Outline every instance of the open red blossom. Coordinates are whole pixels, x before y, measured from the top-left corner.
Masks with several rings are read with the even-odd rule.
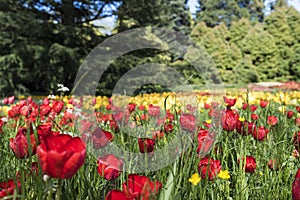
[[[148,138],[138,138],[138,143],[140,152],[143,153],[150,153],[154,151],[155,140]]]
[[[225,105],[230,108],[230,107],[234,106],[237,100],[236,98],[227,98],[226,96],[222,97],[224,98]]]
[[[180,125],[183,130],[188,131],[193,133],[195,131],[196,127],[196,117],[194,115],[190,114],[182,114],[180,117]]]
[[[202,179],[209,178],[211,181],[215,179],[217,175],[220,171],[222,168],[220,160],[215,160],[207,156],[208,157],[203,158],[198,164],[198,172],[201,176]]]
[[[204,155],[206,155],[212,146],[214,142],[214,133],[212,133],[210,134],[208,130],[201,129],[198,133],[198,144],[197,153],[198,153],[200,157],[204,157]]]
[[[95,149],[99,149],[106,146],[107,145],[113,140],[113,134],[108,131],[106,131],[102,129],[99,127],[97,128],[96,128],[92,134],[92,140],[93,146]]]
[[[295,200],[300,200],[300,170],[299,168],[295,176],[292,186],[292,199]]]
[[[268,104],[269,102],[264,100],[260,100],[260,106],[261,108],[265,108]]]
[[[244,136],[247,135],[255,134],[256,130],[256,126],[254,122],[250,122],[246,121],[242,122],[239,121],[237,124],[237,128],[236,129],[238,133]]]
[[[160,115],[160,107],[159,106],[155,106],[151,104],[150,104],[148,108],[148,115],[154,117],[159,117]]]
[[[86,155],[86,148],[85,146],[79,137],[74,137],[74,138],[69,135],[65,134],[60,134],[56,135],[51,135],[43,139],[41,144],[37,148],[37,154],[40,165],[43,172],[51,177],[55,178],[66,179],[71,178],[79,169],[83,165]]]
[[[245,156],[247,157],[242,157],[242,162],[243,162],[242,164],[245,171],[245,172],[249,172],[251,173],[255,171],[256,167],[256,161],[254,157],[252,156]],[[240,164],[240,159],[238,159],[238,164]]]
[[[263,126],[260,126],[258,129],[253,132],[253,138],[257,139],[259,141],[263,141],[266,137],[267,139],[268,132],[269,134],[269,129],[267,129]]]
[[[122,184],[124,192],[127,196],[127,197],[141,200],[145,200],[154,199],[154,198],[159,192],[162,187],[162,186],[161,182],[157,181],[151,181],[148,177],[135,174],[132,174],[128,175],[128,181]]]
[[[237,124],[239,121],[239,115],[236,110],[226,109],[228,110],[222,111],[222,126],[224,130],[228,131],[232,131],[236,128]]]
[[[9,145],[12,150],[17,158],[22,159],[29,157],[30,155],[34,155],[36,152],[36,146],[37,146],[33,131],[30,131],[30,133],[27,133],[27,129],[24,127],[19,127],[18,133],[17,134],[15,138],[11,138],[10,140],[10,144]],[[28,134],[28,138],[27,136]]]
[[[97,161],[97,166],[98,164],[97,170],[100,176],[105,178],[107,180],[111,180],[116,178],[120,175],[123,168],[123,161],[112,154],[109,154],[102,157],[99,157]]]
[[[9,180],[5,182],[1,182],[0,185],[0,197],[1,199],[7,196],[15,194],[14,193],[15,189],[19,190],[21,186],[21,185],[20,181],[16,180],[18,181],[12,180],[14,179],[9,179]],[[17,184],[16,186],[15,181]]]
[[[268,116],[267,123],[272,126],[276,125],[278,121],[278,118],[275,116]]]

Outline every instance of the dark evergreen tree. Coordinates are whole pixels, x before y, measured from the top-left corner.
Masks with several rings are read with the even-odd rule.
[[[86,1],[64,0],[60,1],[44,0],[20,0],[16,1],[10,0],[4,0],[0,2],[0,30],[1,39],[0,43],[1,53],[0,52],[1,84],[2,94],[12,94],[18,92],[33,91],[46,92],[48,93],[55,88],[57,83],[62,83],[68,87],[72,87],[77,70],[85,56],[103,39],[98,31],[91,22],[95,19],[105,17],[104,8],[110,1]]]

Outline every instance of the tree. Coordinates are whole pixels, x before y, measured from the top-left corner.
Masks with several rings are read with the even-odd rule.
[[[0,24],[1,46],[0,61],[2,94],[11,94],[19,92],[31,91],[36,91],[48,93],[56,89],[56,83],[62,83],[67,86],[71,87],[82,59],[104,38],[99,33],[92,24],[91,21],[97,18],[105,16],[104,8],[110,1],[86,1],[64,0],[60,1],[44,0],[20,0],[16,1],[8,0],[4,0],[0,2]]]
[[[117,28],[119,32],[133,28],[150,26],[153,27],[160,27],[169,28],[187,34],[190,32],[191,18],[188,9],[184,0],[169,0],[171,1],[163,0],[131,0],[129,1],[123,1],[117,12],[118,18],[118,24]]]
[[[244,57],[249,55],[252,61],[252,65],[255,66],[255,70],[259,76],[258,81],[274,80],[275,77],[277,77],[277,73],[282,71],[282,67],[278,61],[278,53],[276,44],[275,40],[271,34],[264,30],[264,27],[260,24],[256,24],[249,32],[245,38],[242,50]]]
[[[264,0],[224,0],[226,1],[220,0],[199,0],[199,9],[197,13],[197,21],[204,21],[208,27],[213,27],[218,25],[222,22],[226,24],[229,27],[233,21],[236,21],[244,17],[254,22],[259,21],[263,21],[264,13],[263,15],[264,4]]]

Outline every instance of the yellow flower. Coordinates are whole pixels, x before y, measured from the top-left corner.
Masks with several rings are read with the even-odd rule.
[[[242,122],[246,121],[245,120],[245,118],[243,117],[239,117],[239,121]]]
[[[208,124],[211,124],[212,120],[210,119],[206,120],[207,125]]]
[[[1,109],[2,112],[6,115],[7,115],[9,110],[11,110],[11,107],[7,106],[3,106]]]
[[[66,107],[69,108],[73,108],[73,105],[71,104],[67,104]]]
[[[263,175],[262,171],[261,170],[259,173],[262,177]]]
[[[190,177],[188,181],[192,183],[192,184],[196,186],[200,181],[201,179],[198,173],[196,173],[192,175],[191,178]]]
[[[228,171],[229,170],[220,170],[220,171],[218,175],[219,178],[224,179],[230,179],[230,175]]]

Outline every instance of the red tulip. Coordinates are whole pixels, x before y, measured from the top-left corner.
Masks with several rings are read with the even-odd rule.
[[[5,123],[6,125],[6,123],[8,119],[5,117],[1,117],[0,115],[0,134],[4,132],[3,131],[2,128]]]
[[[260,100],[260,106],[261,108],[265,108],[268,104],[268,101]]]
[[[105,178],[107,180],[111,180],[117,178],[120,174],[122,170],[123,166],[123,161],[112,154],[109,154],[102,157],[99,157],[97,161],[97,166],[98,164],[97,170],[100,176]]]
[[[292,186],[292,199],[295,200],[300,200],[300,170],[299,168],[295,176]]]
[[[222,114],[222,125],[224,130],[228,131],[232,131],[236,128],[237,124],[239,121],[239,116],[236,110],[226,109],[228,110],[223,111]]]
[[[278,161],[277,161],[274,159],[270,159],[268,163],[268,168],[273,171],[277,171],[279,169],[279,165]]]
[[[256,114],[251,114],[251,119],[254,120],[254,121],[259,119],[259,116]]]
[[[69,135],[63,134],[56,135],[51,135],[44,138],[42,142],[37,148],[37,154],[40,165],[43,172],[48,175],[54,178],[67,179],[72,177],[79,169],[83,165],[86,155],[86,150],[85,146],[79,137],[74,137],[74,138]]]
[[[230,108],[231,107],[235,105],[237,99],[236,98],[230,99],[232,98],[228,98],[224,96],[223,98],[226,106]]]
[[[152,139],[155,139],[153,140],[158,139],[159,139],[163,138],[165,134],[163,130],[153,130],[152,133]]]
[[[237,124],[237,129],[236,127],[237,132],[241,134],[242,135],[250,135],[255,133],[256,131],[256,126],[254,122],[246,122],[248,121],[240,122],[240,120]]]
[[[145,106],[144,105],[140,105],[139,104],[138,109],[141,111],[145,110]]]
[[[297,151],[299,152],[300,150],[300,131],[296,132],[295,131],[293,138],[294,145]]]
[[[171,114],[169,110],[167,110],[166,117],[166,121],[170,123],[174,120],[174,115],[172,112]]]
[[[296,118],[295,120],[295,124],[299,127],[300,127],[300,118]]]
[[[267,139],[267,136],[269,132],[270,131],[263,126],[260,126],[258,129],[253,132],[253,138],[257,139],[259,141],[263,141],[266,137]]]
[[[49,115],[51,111],[51,107],[48,105],[44,105],[46,104],[42,105],[39,107],[39,108],[40,113],[38,114],[42,117],[43,116],[45,116]]]
[[[180,125],[183,130],[188,131],[193,133],[195,131],[196,127],[196,117],[194,115],[190,114],[182,114],[180,117]]]
[[[272,126],[276,125],[278,121],[278,118],[275,116],[268,116],[267,123]]]
[[[96,128],[92,134],[92,140],[93,146],[96,150],[97,149],[104,147],[110,143],[113,139],[113,134],[108,131],[106,131],[102,129],[99,127],[97,128]]]
[[[248,108],[248,104],[247,103],[243,103],[242,108],[244,110],[246,110]]]
[[[105,198],[105,200],[134,200],[136,199],[132,197],[128,197],[125,192],[118,190],[113,190],[109,191]]]
[[[148,138],[138,138],[138,143],[140,152],[143,153],[150,153],[154,151],[155,140]]]
[[[11,96],[7,98],[8,100],[8,104],[13,104],[15,99],[15,97],[13,96]]]
[[[214,134],[209,134],[209,131],[207,130],[201,129],[198,133],[198,144],[197,153],[202,157],[207,154],[209,150],[212,146],[214,142]]]
[[[201,176],[202,179],[204,179],[208,177],[211,181],[215,179],[217,175],[220,171],[222,168],[222,167],[219,160],[215,160],[211,158],[207,157],[205,157],[199,162],[198,167],[198,171]]]
[[[173,124],[171,123],[165,123],[164,126],[164,132],[169,133],[171,133],[173,130]]]
[[[160,107],[158,106],[154,106],[151,104],[150,104],[148,109],[148,113],[150,115],[148,116],[159,117],[160,113]]]
[[[296,110],[297,110],[299,114],[300,112],[300,106],[296,106]]]
[[[20,114],[26,117],[31,113],[32,109],[30,105],[26,106],[28,105],[25,105],[21,107],[20,110]]]
[[[257,109],[257,106],[255,105],[250,105],[250,109],[252,113],[253,112]]]
[[[287,111],[287,118],[290,119],[293,117],[294,113],[293,111]]]
[[[53,101],[52,104],[52,110],[57,114],[59,114],[62,110],[64,106],[64,102],[62,101]]]
[[[51,134],[52,134],[52,122],[48,122],[38,125],[37,130],[38,136],[41,137],[47,136]]]
[[[135,110],[136,106],[137,105],[133,103],[129,103],[127,107],[129,112],[131,113]]]
[[[126,183],[123,183],[123,189],[126,195],[131,198],[145,200],[153,199],[159,192],[162,187],[162,186],[161,182],[157,181],[152,182],[148,177],[135,174],[130,174],[129,176],[128,174],[128,179]]]
[[[10,140],[10,144],[9,145],[12,150],[17,158],[21,159],[26,158],[31,155],[34,155],[36,152],[36,141],[34,135],[34,134],[31,130],[29,134],[29,139],[28,141],[27,134],[27,129],[24,127],[20,127],[17,134],[15,138],[11,138]],[[30,147],[29,145],[30,143]]]
[[[204,108],[206,109],[210,109],[211,107],[211,105],[206,103],[204,103]]]
[[[256,161],[254,157],[250,156],[246,156],[246,158],[243,157],[242,160],[243,160],[243,165],[245,172],[249,172],[251,173],[255,171],[256,167]],[[238,165],[240,162],[240,160],[238,160]],[[247,162],[244,163],[244,161],[245,161]]]
[[[2,198],[7,196],[15,194],[14,193],[15,189],[19,190],[21,186],[21,184],[19,180],[15,181],[12,179],[9,180],[5,182],[1,182],[0,185],[0,196],[1,200]],[[15,182],[17,182],[17,187],[15,183]]]

